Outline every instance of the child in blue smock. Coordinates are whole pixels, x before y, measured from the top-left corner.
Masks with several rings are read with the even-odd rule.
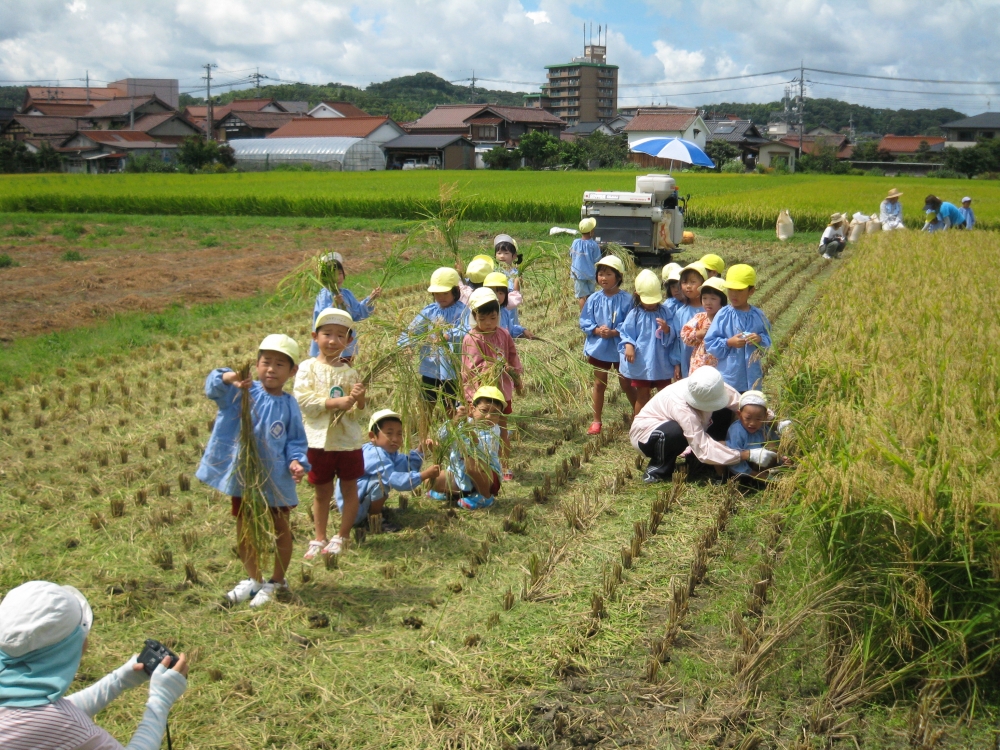
[[[762,309],[749,305],[749,300],[755,291],[756,273],[750,265],[736,264],[727,271],[725,286],[729,291],[728,304],[717,313],[704,339],[705,351],[718,360],[717,367],[727,384],[740,393],[760,388],[763,377],[760,359],[771,346],[770,324]]]
[[[636,393],[633,414],[638,414],[650,399],[654,388],[662,389],[670,384],[676,362],[672,361],[673,339],[676,335],[668,323],[669,314],[663,302],[661,283],[656,273],[647,269],[638,274],[635,281],[634,305],[619,330],[620,373],[629,380]]]
[[[406,492],[416,490],[425,480],[435,480],[440,473],[440,467],[435,465],[422,469],[423,455],[419,450],[413,450],[406,454],[399,453],[404,439],[402,419],[398,413],[385,409],[374,413],[369,422],[369,442],[362,447],[364,462],[364,475],[356,481],[359,500],[359,512],[353,524],[358,525],[371,515],[382,515],[384,504],[391,490]],[[343,512],[344,498],[338,481],[335,491],[335,499],[338,509]],[[398,531],[398,527],[383,519],[382,529],[389,532]]]
[[[675,346],[679,356],[678,367],[674,374],[676,379],[689,377],[690,369],[690,360],[694,347],[685,344],[679,340],[679,333],[685,324],[704,309],[701,303],[701,288],[708,277],[708,272],[706,268],[699,260],[681,269],[679,285],[683,299],[674,309],[671,325],[674,332],[678,334],[678,342]]]
[[[624,278],[624,265],[620,258],[610,255],[598,261],[596,268],[597,283],[601,291],[588,297],[580,314],[580,327],[586,335],[583,353],[594,370],[594,383],[592,397],[594,419],[587,433],[591,435],[601,434],[603,408],[610,369],[619,371],[618,378],[620,387],[634,408],[635,391],[629,379],[620,373],[618,342],[620,336],[619,329],[634,306],[633,296],[620,288]]]
[[[467,308],[460,300],[459,285],[462,279],[454,268],[441,267],[432,274],[428,291],[433,295],[433,301],[419,312],[398,341],[398,346],[407,346],[415,339],[421,338],[433,330],[439,340],[435,342],[425,340],[421,342],[419,371],[422,379],[422,399],[430,411],[439,398],[443,401],[447,414],[452,414],[460,392],[456,366],[460,367],[462,344],[468,329],[463,322]]]
[[[601,250],[599,245],[592,237],[592,233],[596,226],[596,220],[589,217],[582,220],[578,226],[582,237],[574,240],[570,248],[571,270],[571,275],[574,285],[574,293],[579,303],[581,312],[587,298],[596,291],[596,264],[601,258]]]
[[[313,324],[321,312],[328,308],[342,309],[349,313],[355,323],[368,318],[375,310],[375,302],[381,294],[382,289],[377,287],[364,299],[359,301],[351,291],[343,286],[346,276],[341,253],[333,252],[322,257],[320,275],[325,285],[317,295],[314,307]],[[357,334],[342,356],[342,360],[350,364],[357,350]],[[317,343],[313,341],[310,347],[310,356],[315,357],[320,353]],[[328,288],[335,279],[338,292],[335,296]]]
[[[763,481],[767,476],[766,467],[776,462],[778,458],[774,451],[778,438],[777,430],[773,426],[765,395],[757,390],[750,390],[741,395],[739,406],[739,418],[733,421],[728,430],[726,444],[730,448],[740,451],[751,451],[751,455],[759,456],[763,463],[754,463],[744,460],[728,467],[731,474],[736,476],[744,486],[756,489],[763,488]],[[754,449],[765,449],[758,452]]]
[[[535,339],[534,335],[520,324],[518,309],[514,304],[512,299],[513,293],[507,283],[507,276],[501,272],[493,272],[486,277],[483,286],[492,289],[497,296],[500,309],[500,327],[505,329],[514,338]],[[471,311],[467,315],[467,327],[472,330]]]
[[[217,403],[219,409],[212,432],[196,474],[199,480],[231,498],[232,514],[236,519],[238,552],[249,577],[225,595],[230,604],[237,604],[249,600],[252,607],[262,606],[272,599],[277,589],[287,589],[285,574],[291,559],[292,539],[289,517],[291,509],[298,505],[296,485],[311,468],[307,458],[308,446],[300,409],[294,397],[283,391],[284,385],[295,374],[300,350],[294,340],[282,334],[271,334],[260,344],[256,364],[257,380],[240,380],[238,374],[227,368],[214,369],[206,378],[205,395]],[[243,485],[238,470],[241,424],[241,406],[243,397],[252,401],[253,432],[266,477],[263,493],[270,509],[275,531],[277,552],[272,576],[267,582],[263,581],[256,553],[244,537]]]
[[[666,307],[670,316],[668,320],[676,335],[673,340],[672,351],[672,360],[677,363],[674,375],[674,380],[680,379],[681,374],[679,369],[684,345],[679,335],[683,326],[677,327],[674,323],[674,317],[679,309],[685,304],[685,297],[680,285],[680,274],[683,269],[680,264],[672,262],[665,265],[661,272]]]

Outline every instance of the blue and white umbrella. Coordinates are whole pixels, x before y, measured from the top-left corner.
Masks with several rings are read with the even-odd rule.
[[[659,158],[712,168],[716,166],[713,160],[695,143],[677,137],[649,137],[636,142],[629,148],[632,152],[645,154]]]

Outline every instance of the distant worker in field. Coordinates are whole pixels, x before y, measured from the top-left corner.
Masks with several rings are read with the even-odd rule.
[[[581,238],[574,240],[570,248],[571,270],[571,275],[574,285],[574,292],[582,312],[586,299],[597,290],[596,275],[596,266],[601,257],[601,250],[599,245],[592,237],[592,233],[596,226],[596,220],[588,216],[579,223]]]
[[[823,258],[828,259],[832,259],[837,258],[844,249],[846,245],[846,232],[847,224],[845,216],[840,213],[833,213],[831,218],[821,237],[819,245],[819,251]]]
[[[962,205],[960,209],[966,219],[966,224],[965,228],[972,229],[975,224],[975,216],[971,205],[973,199],[967,196],[962,199]]]
[[[228,368],[215,369],[208,375],[205,385],[206,396],[217,403],[218,412],[210,438],[196,475],[199,480],[231,498],[232,514],[236,519],[238,552],[248,576],[225,595],[230,605],[249,601],[252,608],[267,605],[279,589],[288,589],[285,575],[291,559],[293,540],[290,523],[290,511],[298,505],[296,485],[311,468],[306,435],[301,412],[295,398],[283,390],[286,382],[296,374],[300,349],[294,340],[284,334],[271,334],[263,340],[258,349],[256,365],[257,379],[241,380],[239,374]],[[276,548],[274,568],[271,578],[264,582],[257,554],[244,533],[243,482],[240,469],[241,410],[244,397],[252,400],[253,437],[256,441],[266,482],[263,492],[274,524]]]
[[[375,311],[375,302],[381,294],[381,288],[375,287],[367,297],[360,301],[356,297],[344,284],[346,277],[343,256],[335,251],[321,257],[320,279],[323,287],[316,297],[313,316],[314,324],[321,311],[330,308],[344,309],[356,323],[369,317]],[[357,337],[341,357],[350,364],[357,350]],[[319,353],[319,347],[314,340],[310,347],[310,357],[316,357]]]
[[[925,224],[921,230],[931,232],[952,229],[965,229],[967,220],[965,216],[959,208],[950,202],[944,201],[934,195],[928,195],[925,199],[925,204],[924,208],[926,217]]]
[[[725,383],[719,371],[711,366],[703,366],[689,377],[674,383],[657,393],[634,419],[629,434],[630,443],[650,460],[642,481],[646,483],[670,482],[679,456],[690,446],[691,454],[685,459],[690,479],[706,471],[707,466],[731,466],[748,460],[764,468],[774,463],[777,454],[762,447],[738,450],[728,447],[724,441],[739,406],[740,395]]]
[[[763,310],[750,304],[749,300],[755,292],[756,272],[750,265],[736,264],[728,270],[724,286],[728,291],[728,304],[720,310],[713,320],[704,340],[705,351],[717,359],[717,368],[728,385],[740,393],[760,388],[763,377],[761,358],[771,347],[770,324]]]
[[[884,231],[896,230],[905,228],[903,223],[902,206],[899,200],[903,193],[894,188],[889,190],[886,198],[881,202],[879,215],[882,229]]]

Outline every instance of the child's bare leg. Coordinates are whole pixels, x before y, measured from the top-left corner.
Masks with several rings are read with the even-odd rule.
[[[315,486],[315,496],[313,506],[315,537],[316,540],[323,541],[327,539],[327,529],[331,500],[332,502],[334,484],[332,481],[325,484]]]
[[[633,406],[634,410],[634,415],[637,415],[649,401],[651,397],[651,387],[647,386],[641,386],[636,389],[636,399]]]
[[[631,381],[627,378],[621,375],[618,376],[620,386],[622,390],[634,411],[637,413],[635,409],[637,395],[636,390],[631,384]]]
[[[369,508],[369,515],[378,515],[382,514],[383,509],[385,501],[384,499],[382,500],[372,502]]]
[[[256,552],[245,539],[243,533],[243,519],[241,514],[236,516],[236,526],[239,556],[250,579],[260,582],[261,578]]]
[[[577,300],[579,304],[579,309],[581,313],[585,305],[587,298],[585,297],[579,297],[581,298],[577,298]]]
[[[345,480],[341,479],[340,482],[344,500],[339,533],[340,537],[344,539],[348,538],[358,516],[359,502],[356,480]]]
[[[272,509],[272,516],[274,523],[276,538],[276,552],[274,570],[272,578],[274,582],[280,583],[285,581],[286,572],[290,564],[293,547],[293,539],[289,519],[289,514],[277,509]]]
[[[600,369],[595,369],[595,378],[592,395],[592,403],[594,415],[594,421],[599,423],[602,421],[602,417],[608,380],[608,372]]]
[[[477,492],[484,497],[491,497],[491,476],[478,465],[474,465],[468,461],[466,467],[466,472],[472,481]]]

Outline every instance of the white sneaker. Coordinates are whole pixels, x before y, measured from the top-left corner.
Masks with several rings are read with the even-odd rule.
[[[825,253],[821,256],[825,259],[832,259],[832,255],[831,257],[828,253]]]
[[[235,604],[241,603],[255,597],[258,592],[262,589],[262,584],[251,578],[239,582],[234,589],[226,593],[226,598],[230,603]]]
[[[274,583],[268,582],[263,584],[259,590],[250,602],[249,607],[256,608],[265,605],[271,601],[281,589],[288,589],[287,583]]]
[[[340,555],[345,546],[345,539],[338,535],[333,535],[326,547],[322,550],[322,554],[327,555]]]
[[[321,553],[328,542],[325,540],[313,540],[309,542],[308,548],[303,557],[306,560],[311,560]]]

